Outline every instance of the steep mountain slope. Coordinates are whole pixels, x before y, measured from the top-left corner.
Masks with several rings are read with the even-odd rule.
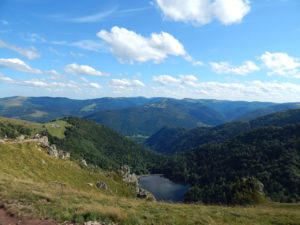
[[[300,123],[300,109],[292,109],[290,110],[286,110],[279,112],[273,113],[263,116],[257,118],[250,121],[249,121],[251,125],[252,128],[266,126],[284,126],[292,124]]]
[[[223,116],[211,109],[200,103],[192,103],[171,99],[166,99],[159,102],[137,107],[111,111],[105,111],[90,115],[84,118],[98,122],[118,131],[123,134],[128,136],[137,135],[150,135],[165,126],[193,128],[197,126],[214,125],[222,123],[224,120]]]
[[[72,117],[62,119],[68,124],[64,133],[65,137],[62,138],[54,137],[49,132],[49,139],[52,143],[56,144],[58,148],[68,151],[76,158],[82,157],[91,163],[105,169],[116,169],[125,164],[130,166],[134,172],[141,173],[148,173],[154,166],[158,162],[163,159],[163,157],[153,152],[146,149],[140,145],[112,130],[111,129],[97,123],[83,119]]]
[[[32,138],[35,133],[41,133],[46,132],[49,139],[52,144],[56,144],[59,149],[70,152],[73,159],[77,159],[84,158],[89,163],[91,163],[105,169],[117,169],[126,164],[130,166],[134,172],[143,173],[149,173],[164,157],[148,150],[116,132],[104,126],[94,122],[74,117],[69,117],[67,118],[42,125],[37,123],[28,122],[5,118],[0,118],[0,139],[6,135],[10,138],[15,138],[23,134],[27,138]]]
[[[171,155],[175,153],[180,153],[203,144],[211,142],[216,143],[220,143],[225,141],[235,136],[246,132],[252,129],[260,127],[271,126],[279,126],[281,127],[292,124],[300,123],[300,109],[294,109],[273,113],[260,117],[247,122],[243,121],[236,121],[223,124],[213,127],[196,128],[188,130],[182,130],[182,128],[172,128],[172,132],[165,132],[165,127],[147,139],[144,143],[145,146],[157,152],[162,153],[167,155]]]
[[[219,125],[215,127],[201,127],[183,131],[182,128],[173,128],[173,133],[167,132],[165,132],[166,127],[162,129],[149,138],[143,144],[154,151],[168,155],[172,155],[176,153],[181,153],[190,149],[209,142],[219,143],[231,138],[237,135],[245,132],[251,129],[251,125],[247,122],[238,121],[236,122],[232,122]],[[177,136],[172,134],[177,132]]]
[[[300,199],[300,160],[300,124],[295,125],[289,125],[283,128],[277,127],[268,127],[258,128],[238,136],[233,139],[220,144],[209,144],[203,145],[188,151],[182,156],[175,158],[167,164],[165,174],[174,179],[186,182],[198,187],[197,193],[192,193],[196,201],[201,201],[209,203],[227,202],[230,194],[229,191],[232,183],[237,182],[241,179],[247,177],[255,177],[263,183],[266,196],[276,201],[291,202],[298,202]]]
[[[143,144],[144,146],[149,148],[157,152],[168,155],[175,153],[175,150],[171,149],[175,144],[176,146],[176,140],[182,140],[183,135],[187,133],[188,133],[189,129],[185,128],[178,128],[164,127],[148,138]],[[206,130],[210,128],[206,127],[203,127],[201,128],[194,128],[197,129],[202,129]]]

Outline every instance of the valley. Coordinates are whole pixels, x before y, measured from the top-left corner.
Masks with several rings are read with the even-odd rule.
[[[200,124],[194,120],[181,120],[180,127],[168,127],[161,123],[161,127],[149,128],[149,137],[140,144],[110,128],[98,122],[69,115],[61,118],[43,123],[0,117],[0,201],[6,213],[10,213],[16,218],[48,218],[53,221],[83,224],[89,221],[99,221],[108,224],[270,224],[297,224],[300,220],[300,189],[299,140],[300,109],[292,109],[276,112],[245,121],[221,122],[219,114],[206,114],[206,108],[196,100],[190,105],[184,101],[155,99],[161,102],[137,107],[150,112],[147,117],[164,115],[167,105],[172,104],[174,108],[178,108],[175,114],[178,118],[184,118],[181,113],[197,113],[193,117],[210,124]],[[112,117],[111,121],[130,121],[138,115],[147,115],[140,111],[133,117],[131,107],[124,111],[123,116]],[[225,104],[225,106],[215,105],[215,109],[224,107],[223,120],[229,103],[233,106],[243,104],[246,108],[253,108],[250,102],[248,107],[244,103],[219,101],[215,104]],[[97,116],[104,115],[103,121],[108,120],[110,114],[100,112]],[[50,144],[43,144],[45,134]],[[150,174],[164,174],[164,179]],[[207,107],[215,101],[206,100]],[[171,115],[170,123],[176,124]],[[143,131],[148,125],[142,124]],[[264,103],[254,103],[261,107]],[[143,176],[139,180],[135,174]],[[195,127],[188,125],[193,121]],[[153,195],[142,188],[149,190]],[[152,134],[157,128],[158,132]],[[166,116],[171,114],[167,111]]]

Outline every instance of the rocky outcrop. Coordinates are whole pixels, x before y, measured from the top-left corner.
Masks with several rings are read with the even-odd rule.
[[[136,174],[132,173],[131,175],[130,169],[128,165],[125,165],[121,167],[120,171],[123,177],[123,181],[129,186],[131,186],[132,191],[135,192],[138,198],[148,199],[155,200],[155,197],[148,191],[142,188],[139,183],[139,178]]]
[[[55,145],[49,145],[51,146],[46,146],[46,150],[49,156],[50,155],[51,157],[58,158],[58,150],[57,150]]]
[[[64,159],[70,159],[70,153],[68,152],[63,151],[59,150],[58,151],[59,158]]]
[[[108,189],[107,185],[102,181],[98,181],[96,185],[98,188],[106,190]]]
[[[38,142],[42,144],[40,145],[45,148],[47,152],[51,157],[63,159],[70,159],[70,154],[71,153],[60,150],[59,151],[56,147],[56,145],[53,145],[49,144],[48,137],[46,136],[44,136],[40,138],[39,137]],[[35,137],[38,137],[36,134]]]
[[[138,181],[138,177],[137,175],[133,173],[133,174],[130,173],[130,169],[128,165],[125,165],[121,167],[121,172],[123,176],[123,181],[126,183],[137,183]]]
[[[88,166],[86,160],[82,158],[79,160],[81,164],[87,167]]]
[[[39,142],[43,144],[44,146],[48,146],[49,145],[48,138],[47,136],[43,136],[43,137],[39,139]]]

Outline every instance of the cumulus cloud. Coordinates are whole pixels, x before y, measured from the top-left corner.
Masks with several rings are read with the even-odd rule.
[[[181,81],[180,80],[173,77],[169,75],[161,75],[159,76],[155,76],[153,77],[153,81],[164,85],[177,85],[181,83]]]
[[[190,22],[196,25],[200,25],[207,24],[211,22],[215,19],[219,20],[223,24],[228,25],[234,23],[240,23],[245,15],[249,14],[250,8],[250,0],[214,0],[216,1],[208,0],[156,0],[157,5],[162,12],[165,17],[170,19],[176,21]]]
[[[191,75],[179,75],[181,83],[184,85],[190,86],[194,86],[195,88],[196,84],[196,83],[198,80],[195,76]]]
[[[136,79],[131,80],[127,79],[111,79],[109,82],[111,88],[118,89],[133,90],[134,87],[145,87],[145,84],[142,82]]]
[[[35,47],[32,46],[30,49],[26,49],[22,48],[12,45],[6,43],[2,40],[0,38],[0,48],[2,48],[4,47],[12,50],[29,59],[34,59],[42,57],[40,55],[40,54]]]
[[[119,61],[124,62],[134,63],[134,61],[141,62],[153,61],[155,63],[159,63],[163,61],[169,55],[179,56],[183,56],[187,61],[194,61],[186,52],[182,44],[170,34],[165,32],[157,33],[152,33],[150,37],[148,38],[129,30],[115,26],[109,32],[105,30],[102,30],[96,35],[105,41],[109,46],[109,50],[117,57]]]
[[[190,86],[191,86],[195,87],[198,80],[195,76],[191,75],[179,75],[179,78],[175,78],[169,75],[160,75],[158,76],[154,76],[153,79],[154,82],[164,85],[181,86],[185,85]]]
[[[50,76],[46,79],[55,80],[59,80],[66,79],[66,76],[63,75],[59,73],[55,70],[48,70],[50,71],[45,71],[44,73],[49,75]]]
[[[182,98],[207,99],[234,100],[259,101],[280,102],[295,102],[300,101],[300,85],[289,82],[284,82],[282,83],[275,81],[264,82],[256,80],[254,81],[249,81],[241,83],[239,82],[197,82],[194,78],[194,83],[192,80],[192,85],[187,86],[183,86],[182,84],[175,86],[171,84],[151,87],[151,96],[170,97]],[[184,88],[178,88],[179,86]]]
[[[99,89],[103,87],[100,85],[100,84],[92,82],[93,83],[89,83],[90,86],[94,88]]]
[[[30,65],[29,65],[23,61],[17,58],[0,58],[0,67],[9,68],[19,71],[24,72],[35,74],[42,74],[43,72],[41,70],[30,67]]]
[[[91,67],[87,65],[79,65],[76,63],[72,63],[74,64],[70,64],[64,67],[64,71],[67,73],[75,75],[80,75],[97,76],[107,76],[110,74],[106,74]]]
[[[267,69],[271,70],[272,71],[267,74],[271,75],[275,74],[290,77],[300,78],[300,71],[297,69],[300,67],[300,63],[298,58],[296,58],[292,57],[285,53],[275,53],[265,52],[265,54],[261,55],[260,59],[262,60],[263,64]]]
[[[210,65],[213,71],[219,74],[228,74],[230,73],[240,75],[247,75],[257,71],[261,69],[253,62],[251,61],[246,61],[240,66],[234,66],[227,62],[211,62]]]

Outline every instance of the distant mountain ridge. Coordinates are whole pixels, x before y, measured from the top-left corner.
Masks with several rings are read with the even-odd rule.
[[[58,97],[26,97],[19,96],[15,97],[1,98],[0,101],[0,116],[31,121],[36,122],[42,122],[42,123],[68,116],[76,116],[80,117],[96,112],[103,110],[113,110],[136,106],[147,104],[158,101],[161,98],[154,98],[148,99],[143,97],[123,98],[102,98],[83,100],[78,100],[66,98]]]
[[[165,126],[190,128],[210,126],[214,126],[237,119],[248,120],[257,116],[264,115],[270,112],[275,112],[283,109],[298,108],[300,104],[296,103],[279,104],[267,102],[226,101],[221,100],[199,99],[187,99],[157,98],[132,97],[128,98],[101,98],[85,100],[77,100],[65,98],[41,97],[19,97],[0,98],[0,116],[30,121],[43,123],[69,116],[74,116],[84,118],[98,122],[111,128],[127,136],[137,137],[143,139],[153,134]]]

